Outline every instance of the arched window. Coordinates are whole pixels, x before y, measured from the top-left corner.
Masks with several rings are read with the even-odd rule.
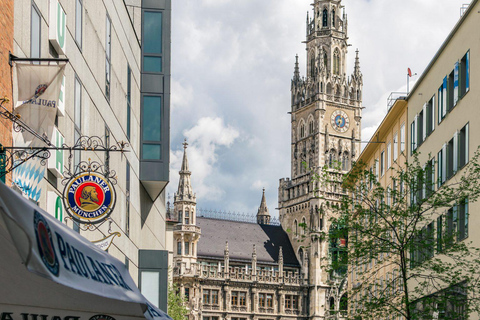
[[[295,236],[298,236],[298,223],[296,219],[294,222],[294,230]]]
[[[312,135],[314,132],[314,122],[312,119],[309,123],[309,135]]]
[[[300,138],[304,138],[305,136],[305,125],[303,122],[300,127]]]
[[[335,27],[335,10],[332,10],[332,27],[336,28]]]
[[[360,90],[357,90],[357,100],[361,100],[361,94]]]
[[[304,216],[302,219],[302,227],[301,231],[302,235],[304,235],[306,230],[306,220]]]
[[[339,75],[340,73],[340,53],[338,49],[338,48],[334,50],[333,65],[333,70],[334,74]]]
[[[328,13],[327,9],[324,9],[323,12],[323,27],[327,27],[328,25]]]
[[[300,262],[303,266],[304,254],[303,250],[301,247],[299,250],[299,256]]]
[[[329,309],[332,311],[336,310],[335,309],[335,301],[333,297],[330,297],[329,302]]]
[[[347,294],[345,294],[341,297],[340,302],[340,311],[347,311],[348,309],[348,299]]]

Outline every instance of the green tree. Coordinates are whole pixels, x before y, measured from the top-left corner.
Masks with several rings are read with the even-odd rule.
[[[170,284],[168,290],[168,315],[174,320],[185,320],[187,315],[190,313],[186,306],[187,302],[185,296],[181,294],[178,288],[177,284]]]
[[[350,283],[348,292],[349,306],[348,319],[396,319],[402,317],[407,320],[424,319],[467,319],[470,314],[479,311],[480,249],[473,246],[468,237],[473,228],[469,224],[469,206],[478,200],[480,193],[480,179],[479,150],[470,161],[462,170],[462,174],[452,175],[449,179],[435,173],[436,162],[431,159],[425,164],[420,164],[417,155],[401,168],[395,169],[390,181],[384,185],[380,184],[377,176],[364,163],[356,163],[351,172],[340,179],[346,195],[340,202],[330,205],[333,228],[323,236],[331,242],[341,239],[347,239],[348,249],[348,258],[343,258],[341,263],[330,257],[329,269],[344,268],[348,262],[348,279]],[[324,187],[338,182],[339,173],[331,168],[326,168],[314,178]]]

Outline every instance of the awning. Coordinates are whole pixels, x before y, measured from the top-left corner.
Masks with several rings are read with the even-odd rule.
[[[100,249],[41,209],[0,182],[0,318],[10,320],[112,320],[133,319],[166,320],[170,319],[165,313],[149,303],[136,286],[124,264]]]

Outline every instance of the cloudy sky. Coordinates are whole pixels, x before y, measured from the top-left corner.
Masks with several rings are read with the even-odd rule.
[[[197,194],[197,204],[199,208],[231,211],[255,214],[260,203],[262,188],[265,187],[270,213],[276,215],[278,180],[290,176],[290,117],[287,113],[290,109],[290,87],[295,58],[298,53],[303,76],[305,67],[305,29],[306,14],[311,8],[312,0],[173,0],[172,5],[172,60],[171,181],[167,191],[172,197],[178,185],[178,174],[181,164],[184,137],[189,143],[188,155],[194,190]],[[359,48],[361,67],[364,81],[362,135],[362,140],[368,140],[385,115],[387,98],[391,91],[406,91],[406,71],[408,67],[420,75],[460,17],[460,7],[471,0],[343,0],[348,18],[349,43],[348,74],[352,74],[355,49]]]

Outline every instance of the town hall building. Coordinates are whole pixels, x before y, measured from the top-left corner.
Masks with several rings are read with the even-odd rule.
[[[331,208],[344,194],[340,183],[342,175],[347,173],[360,152],[363,83],[357,50],[353,74],[347,77],[346,64],[348,47],[347,18],[341,0],[314,0],[313,16],[307,15],[307,75],[301,77],[297,55],[291,87],[291,178],[280,179],[278,196],[279,224],[273,223],[263,192],[256,223],[207,218],[197,215],[196,198],[191,183],[186,144],[177,193],[174,198],[173,217],[179,223],[174,226],[174,241],[175,245],[173,279],[187,299],[191,320],[228,320],[341,319],[345,316],[347,301],[345,292],[347,287],[345,270],[328,268],[332,261],[339,261],[346,252],[346,239],[329,240],[322,236],[338,226],[331,226]],[[328,184],[314,178],[326,168]]]

